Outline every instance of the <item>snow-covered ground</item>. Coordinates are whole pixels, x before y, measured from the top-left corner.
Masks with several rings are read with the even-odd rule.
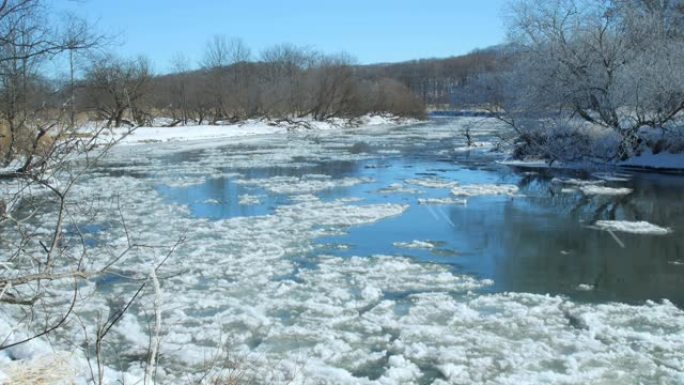
[[[441,264],[417,261],[390,250],[381,255],[360,255],[348,258],[329,255],[314,242],[321,237],[344,234],[352,228],[403,215],[410,207],[401,203],[370,203],[354,199],[323,199],[324,193],[336,188],[368,186],[371,179],[308,174],[295,178],[276,175],[254,178],[232,173],[240,185],[254,186],[291,199],[268,214],[215,220],[195,217],[186,206],[169,202],[156,186],[189,186],[227,175],[226,168],[247,170],[285,164],[295,167],[313,159],[344,161],[363,159],[368,155],[347,152],[344,146],[331,147],[293,139],[285,143],[265,134],[260,140],[276,142],[269,151],[247,148],[232,153],[207,146],[200,157],[168,164],[154,145],[146,144],[143,134],[131,143],[141,143],[115,152],[108,166],[96,170],[73,190],[74,201],[95,199],[99,212],[97,222],[108,230],[93,234],[92,255],[108,255],[126,248],[129,242],[119,220],[123,217],[135,243],[172,246],[180,236],[186,239],[161,269],[162,340],[159,382],[175,384],[228,373],[232,367],[247,381],[272,384],[559,384],[684,384],[684,311],[667,301],[631,305],[620,303],[579,303],[562,296],[521,293],[488,293],[477,290],[493,285],[492,281],[458,273]],[[11,383],[30,368],[80,384],[90,373],[81,353],[84,328],[74,321],[49,341],[41,340],[0,352],[0,377]],[[134,305],[110,334],[106,352],[106,383],[140,383],[144,373],[139,359],[115,369],[119,361],[144,356],[149,343],[148,329],[154,295],[146,290],[139,304]],[[92,337],[98,321],[117,310],[138,283],[114,278],[107,282],[87,281],[80,290],[84,298],[76,309]],[[406,180],[407,184],[464,196],[518,194],[517,185],[487,183],[462,185],[432,177]],[[142,249],[120,262],[121,275],[142,278],[166,255],[168,247],[161,250]],[[0,314],[0,338],[16,338],[21,331],[10,331],[21,312],[9,308]],[[434,248],[432,241],[414,241],[395,245],[406,250]],[[51,294],[69,297],[71,282],[65,282]],[[36,232],[51,220],[49,214],[35,217]],[[389,132],[378,143],[416,134]],[[241,205],[258,204],[257,196],[242,196]],[[462,203],[462,199],[433,200],[422,203]],[[447,133],[426,131],[424,135],[439,138]],[[93,268],[105,262],[94,257]],[[90,224],[90,216],[75,218]],[[189,138],[172,134],[164,138]]]
[[[603,169],[607,167],[633,169],[639,169],[657,171],[680,171],[684,170],[684,153],[677,154],[667,153],[663,153],[655,154],[647,153],[642,155],[633,157],[626,160],[612,163],[610,162],[575,162],[571,163],[557,162],[549,163],[545,160],[537,159],[522,160],[510,159],[504,160],[498,163],[516,167],[525,168],[572,169],[584,169],[588,170]]]
[[[163,142],[205,141],[210,140],[269,135],[274,134],[283,134],[295,131],[326,131],[350,128],[389,127],[401,125],[416,124],[418,120],[407,118],[401,118],[390,115],[378,114],[374,115],[367,115],[351,120],[335,118],[324,121],[316,121],[310,118],[303,118],[290,121],[277,121],[262,119],[252,119],[236,123],[193,125],[179,125],[171,127],[159,126],[144,126],[135,128],[121,140],[121,144],[137,144]],[[105,131],[105,138],[110,140],[121,136],[129,132],[130,128],[117,128]],[[83,128],[84,134],[96,128],[96,126]]]

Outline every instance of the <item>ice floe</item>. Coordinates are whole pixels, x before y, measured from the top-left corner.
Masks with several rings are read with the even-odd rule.
[[[629,188],[618,188],[602,186],[592,185],[583,185],[579,187],[580,191],[586,195],[615,195],[613,196],[626,195],[631,194],[633,190]]]
[[[498,195],[502,195],[513,196],[517,194],[519,189],[516,185],[504,184],[499,185],[495,184],[472,184],[470,185],[457,186],[451,189],[451,194],[458,196],[475,196]]]
[[[380,189],[377,191],[382,194],[406,194],[415,195],[423,193],[421,190],[407,187],[401,183],[393,183],[388,186]]]
[[[405,183],[414,185],[429,188],[440,189],[444,189],[453,188],[459,184],[455,182],[438,178],[426,178],[424,179],[406,179]]]
[[[416,201],[421,205],[467,205],[467,199],[446,198],[420,198]]]
[[[411,242],[396,242],[392,244],[396,247],[411,249],[432,249],[436,246],[432,243],[423,241],[415,240]]]
[[[256,195],[244,194],[239,196],[239,201],[237,202],[241,205],[256,205],[261,203],[260,197]]]
[[[663,227],[644,221],[608,220],[599,220],[594,223],[594,226],[602,230],[641,234],[665,235],[672,232],[672,229]]]
[[[551,181],[551,183],[562,184],[576,186],[593,186],[605,183],[605,180],[589,180],[573,178],[562,178],[554,177]]]
[[[594,290],[594,285],[590,284],[583,283],[578,285],[577,284],[576,290],[581,291],[590,291]]]

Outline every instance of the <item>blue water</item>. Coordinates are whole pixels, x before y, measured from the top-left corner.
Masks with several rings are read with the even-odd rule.
[[[533,172],[517,170],[496,163],[504,154],[479,150],[464,153],[452,150],[463,143],[463,138],[455,134],[453,138],[434,138],[422,134],[451,123],[447,118],[427,125],[406,129],[408,134],[389,143],[377,132],[355,137],[353,143],[344,136],[311,137],[311,142],[337,149],[342,153],[362,153],[367,157],[354,161],[322,160],[315,157],[298,159],[312,165],[304,167],[285,164],[262,168],[224,169],[242,176],[211,179],[202,184],[185,187],[158,186],[158,190],[171,202],[188,205],[193,216],[214,219],[270,214],[279,206],[292,203],[287,195],[274,194],[258,187],[235,183],[237,179],[324,174],[336,178],[354,177],[369,178],[373,181],[350,187],[327,190],[316,194],[320,199],[361,198],[357,204],[382,203],[402,203],[410,206],[403,215],[365,226],[353,227],[343,236],[320,238],[315,241],[317,249],[309,255],[291,256],[301,268],[314,268],[316,255],[322,254],[344,256],[397,255],[448,266],[456,272],[494,280],[494,285],[483,290],[563,294],[578,300],[640,302],[665,298],[684,307],[684,237],[680,236],[684,229],[684,177],[633,174],[630,181],[618,185],[635,189],[633,193],[625,197],[586,197],[579,193],[561,193],[559,185],[549,182],[556,176],[589,177],[581,174],[544,171]],[[518,184],[522,197],[476,197],[468,199],[467,205],[419,205],[416,198],[445,198],[450,195],[448,189],[433,189],[410,185],[404,187],[420,190],[422,194],[382,193],[382,189],[408,179],[436,177],[464,184],[503,183]],[[645,220],[675,230],[672,234],[664,236],[617,234],[624,248],[608,233],[587,226],[597,219]],[[438,246],[431,250],[397,248],[394,242],[429,241]],[[167,162],[197,160],[201,155],[200,150],[170,156]],[[241,194],[259,195],[262,201],[256,205],[240,205],[238,201]],[[241,146],[236,145],[223,148],[227,153],[241,151]],[[592,291],[576,290],[579,284],[593,285]],[[264,152],[279,151],[263,144]],[[475,140],[492,140],[484,135]],[[397,150],[397,154],[379,150]]]

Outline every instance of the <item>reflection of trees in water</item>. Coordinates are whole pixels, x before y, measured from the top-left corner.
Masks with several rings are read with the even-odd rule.
[[[676,230],[684,228],[684,204],[681,200],[684,185],[636,179],[622,186],[633,188],[635,192],[626,196],[586,196],[580,192],[568,193],[559,191],[564,186],[551,182],[551,174],[522,175],[519,185],[521,192],[527,198],[521,199],[515,198],[506,203],[500,213],[487,213],[487,215],[501,215],[501,222],[486,230],[499,235],[498,239],[501,256],[494,267],[496,277],[505,281],[503,289],[561,293],[588,298],[634,301],[667,298],[680,305],[684,305],[684,269],[670,264],[684,255],[684,239],[677,235]],[[596,230],[586,226],[598,219],[644,220],[676,229],[674,235],[661,236],[615,233],[626,246],[622,248],[608,232]],[[589,293],[577,292],[574,288],[581,283],[594,284],[595,290]]]
[[[631,194],[618,196],[604,195],[586,195],[579,192],[560,192],[564,188],[572,188],[576,186],[551,183],[553,175],[549,173],[524,174],[518,184],[522,194],[526,195],[532,203],[541,207],[546,207],[586,222],[592,223],[599,219],[639,221],[643,220],[666,226],[672,226],[681,222],[684,215],[684,202],[681,198],[684,188],[684,178],[675,178],[666,176],[652,177],[645,180],[637,176],[632,180],[626,183],[605,183],[611,187],[628,187],[634,190]],[[572,175],[576,177],[587,177],[587,175]]]

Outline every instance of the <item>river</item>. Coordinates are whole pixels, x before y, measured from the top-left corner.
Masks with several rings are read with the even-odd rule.
[[[239,357],[244,371],[263,383],[418,383],[422,384],[645,383],[675,384],[684,381],[684,313],[684,200],[684,177],[658,175],[517,169],[501,164],[507,147],[497,148],[504,128],[489,118],[439,118],[414,126],[321,132],[314,131],[240,139],[206,145],[176,143],[123,147],[85,181],[80,194],[100,190],[104,200],[120,199],[123,213],[113,212],[92,227],[89,244],[124,246],[117,220],[124,217],[132,235],[142,243],[171,245],[179,236],[186,240],[161,268],[165,324],[161,363],[168,378],[182,378],[191,368],[206,365],[207,357]],[[116,328],[112,355],[139,357],[146,345],[145,326],[150,317],[148,299],[135,306]],[[664,234],[638,234],[603,230],[594,225],[600,220],[646,221],[670,230]],[[109,299],[96,305],[111,308],[135,286],[125,279],[112,276],[96,281],[96,292]],[[140,274],[166,254],[141,252],[120,264],[120,274]],[[453,196],[452,189],[469,185],[517,187],[498,195],[481,191],[471,196]],[[631,190],[630,194],[610,195],[582,192],[582,184]],[[477,147],[465,147],[464,127],[470,127]],[[118,367],[135,373],[133,357]]]

